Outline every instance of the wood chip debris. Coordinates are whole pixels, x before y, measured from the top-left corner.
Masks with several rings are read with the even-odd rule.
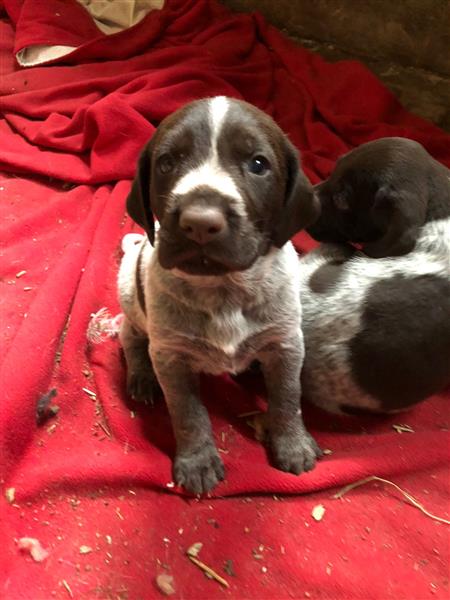
[[[187,555],[191,557],[197,557],[203,546],[202,542],[197,542],[190,546],[187,551]]]
[[[16,489],[14,487],[10,487],[5,490],[5,497],[8,503],[13,504],[15,500],[15,493]]]
[[[17,542],[18,547],[20,550],[27,551],[35,562],[42,562],[49,556],[49,552],[44,549],[39,541],[35,538],[25,537],[21,537]]]
[[[246,423],[248,425],[254,430],[254,434],[256,441],[263,442],[266,436],[266,422],[265,424],[266,414],[264,413],[259,413],[254,415],[254,416],[251,420],[247,420]]]
[[[233,562],[231,559],[227,559],[224,563],[224,571],[229,575],[235,577],[236,575],[235,571],[234,570]]]
[[[90,398],[94,399],[98,398],[97,397],[96,393],[89,389],[85,387],[82,387],[82,391],[84,391]]]
[[[323,455],[330,455],[334,452],[330,449],[323,449]]]
[[[19,271],[15,276],[16,278],[20,278],[26,274],[28,272],[25,270],[21,270],[23,271]]]
[[[175,594],[174,580],[173,576],[166,574],[161,574],[156,577],[156,584],[159,590],[165,595],[169,596]]]
[[[406,424],[393,424],[392,427],[397,433],[414,433],[415,431],[412,427]]]
[[[373,475],[357,481],[344,487],[333,496],[334,499],[340,499],[348,492],[360,486],[371,482],[376,481],[392,486],[398,491],[415,507],[427,516],[434,520],[450,525],[450,521],[444,518],[435,515],[426,510],[424,506],[410,494],[391,481]]]
[[[212,578],[225,587],[229,588],[229,583],[210,567],[201,561],[197,558],[199,553],[203,546],[202,542],[198,542],[191,545],[188,549],[186,553],[189,559],[197,566],[208,576]]]
[[[315,521],[321,521],[323,518],[326,510],[324,506],[321,504],[317,504],[312,510],[311,515]]]
[[[94,550],[89,546],[85,545],[81,545],[79,549],[79,553],[82,554],[88,554],[92,552]]]

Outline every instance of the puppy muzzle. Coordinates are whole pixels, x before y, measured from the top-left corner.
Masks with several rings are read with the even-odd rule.
[[[239,215],[219,197],[216,201],[211,203],[199,202],[180,203],[176,209],[162,219],[159,235],[158,255],[161,266],[168,269],[176,268],[191,274],[206,275],[221,275],[236,271],[241,271],[251,266],[260,254],[269,250],[263,247],[262,240],[249,220]]]

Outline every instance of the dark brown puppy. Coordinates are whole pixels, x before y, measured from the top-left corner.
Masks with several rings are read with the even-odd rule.
[[[320,218],[308,231],[320,241],[337,243],[324,243],[301,260],[303,320],[306,355],[302,377],[304,396],[329,410],[351,412],[364,410],[387,412],[404,409],[443,389],[450,380],[450,171],[434,160],[417,142],[401,138],[386,138],[365,144],[341,158],[330,178],[315,188],[322,210]],[[352,248],[351,242],[362,243],[363,253]]]
[[[362,251],[373,258],[404,255],[413,249],[422,226],[429,221],[448,217],[450,213],[449,171],[430,156],[422,146],[413,140],[393,137],[381,139],[364,144],[339,159],[333,172],[328,179],[314,188],[321,205],[321,217],[307,230],[315,239],[322,242],[350,242],[363,244]]]

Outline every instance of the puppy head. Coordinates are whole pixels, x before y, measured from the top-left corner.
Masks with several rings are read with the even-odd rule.
[[[297,151],[270,117],[247,103],[229,98],[217,97],[190,103],[164,120],[142,152],[127,204],[129,215],[146,230],[150,241],[154,242],[153,214],[160,223],[157,248],[159,263],[166,269],[176,268],[189,274],[218,275],[249,268],[258,257],[267,253],[272,245],[280,247],[298,231],[314,221],[318,213],[318,203],[312,192],[312,188],[300,167]]]
[[[374,258],[407,254],[413,249],[421,226],[428,220],[446,216],[450,213],[448,171],[431,157],[420,144],[405,138],[384,138],[361,145],[339,159],[335,169],[328,179],[314,188],[321,207],[321,216],[307,231],[317,240],[325,242],[349,242],[360,243],[364,252]]]

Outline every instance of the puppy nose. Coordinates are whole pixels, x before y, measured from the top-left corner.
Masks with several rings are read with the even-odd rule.
[[[227,229],[227,223],[224,214],[220,209],[213,207],[195,206],[185,207],[180,214],[179,223],[180,228],[186,237],[202,245],[206,244],[216,238]]]

